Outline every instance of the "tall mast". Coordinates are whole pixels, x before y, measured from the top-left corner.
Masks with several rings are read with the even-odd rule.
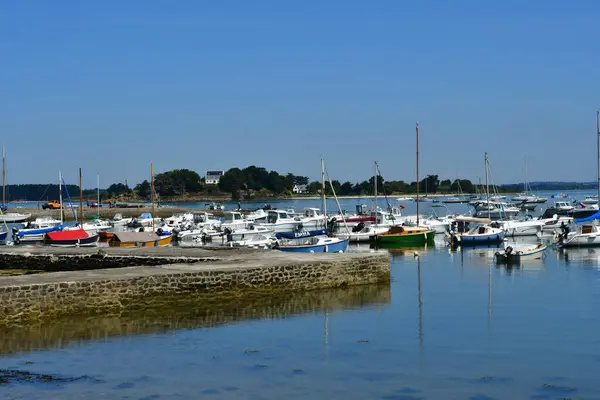
[[[488,215],[488,219],[490,218],[489,195],[488,173],[488,159],[487,152],[485,152],[484,162],[485,168],[485,179],[486,191],[487,205]]]
[[[420,205],[419,196],[419,124],[420,123],[416,122],[416,185],[417,197],[416,195],[417,203],[417,214],[416,219],[417,227],[419,224],[419,203]]]
[[[63,223],[64,219],[64,211],[62,195],[62,177],[60,169],[59,172],[59,196],[60,214],[60,218],[61,224]]]
[[[100,217],[100,197],[99,184],[100,186],[99,174],[97,174],[97,207],[98,217]]]
[[[152,229],[153,233],[155,231],[154,220],[155,209],[154,200],[155,195],[154,194],[154,168],[152,162],[151,165],[151,200],[152,206],[151,204],[152,210],[151,216],[152,218]]]
[[[374,165],[374,194],[375,212],[379,211],[378,210],[378,186],[377,182],[378,180],[377,165],[375,160]]]
[[[82,183],[82,170],[83,169],[79,168],[79,176],[80,196],[80,207],[79,205],[80,210],[79,215],[80,213],[80,227],[83,228],[83,216],[84,218],[83,209],[83,202]]]
[[[528,171],[527,156],[525,156],[525,176],[524,189],[524,193],[528,193]]]
[[[596,162],[598,165],[598,208],[600,208],[600,111],[596,111],[596,133],[598,144],[598,159],[597,157]]]
[[[322,185],[322,210],[325,217],[325,220],[327,224],[327,216],[326,199],[325,192],[326,188],[325,183],[325,174],[324,161],[322,157],[321,159]]]
[[[6,207],[6,173],[5,148],[3,144],[2,151],[2,202],[2,207]]]

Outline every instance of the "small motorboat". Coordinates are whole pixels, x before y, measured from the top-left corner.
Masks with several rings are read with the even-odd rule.
[[[349,243],[349,239],[344,239],[332,237],[323,236],[319,237],[311,237],[299,239],[293,239],[288,241],[278,242],[274,245],[274,249],[286,252],[307,252],[311,253],[328,252],[344,252],[347,248]]]
[[[497,262],[506,262],[517,261],[525,259],[538,259],[542,258],[547,247],[546,245],[539,243],[541,244],[535,244],[520,246],[506,246],[504,250],[499,251],[495,253],[495,257]]]

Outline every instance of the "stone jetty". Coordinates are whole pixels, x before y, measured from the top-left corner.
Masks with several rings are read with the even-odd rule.
[[[149,307],[167,306],[175,299],[184,296],[203,304],[210,304],[268,296],[285,296],[289,293],[376,283],[390,283],[389,255],[385,252],[361,253],[288,253],[273,251],[242,249],[225,249],[221,250],[166,248],[80,248],[64,249],[45,247],[14,247],[0,249],[0,269],[30,269],[40,273],[0,277],[0,327],[69,316],[96,315],[127,311],[142,310]]]

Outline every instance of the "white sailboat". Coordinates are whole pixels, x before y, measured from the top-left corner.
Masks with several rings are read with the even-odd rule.
[[[561,224],[559,233],[556,234],[556,246],[563,247],[596,246],[600,246],[600,227],[599,223],[600,217],[600,211],[599,211],[589,217],[573,221],[577,224],[577,228],[573,233],[567,224]],[[599,200],[600,198],[600,111],[597,111],[597,161],[598,197]],[[600,199],[597,205],[600,206]]]
[[[3,212],[7,209],[6,194],[6,178],[7,174],[6,169],[6,155],[4,146],[3,145],[2,154],[2,214],[2,218],[5,223],[20,223],[25,221],[31,217],[31,214],[24,214],[12,212]]]

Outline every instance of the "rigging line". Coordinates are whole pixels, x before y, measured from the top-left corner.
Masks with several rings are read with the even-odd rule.
[[[47,192],[50,186],[52,186],[52,184],[48,184],[48,185],[41,196],[38,200],[38,202],[43,199],[44,196]]]
[[[383,194],[384,192],[384,199],[385,197],[388,212],[393,222],[395,219],[393,215],[391,205],[390,205],[386,190],[385,191],[385,186],[386,185],[382,184]],[[377,162],[375,162],[375,163],[377,170],[377,176],[382,176],[379,166]]]

